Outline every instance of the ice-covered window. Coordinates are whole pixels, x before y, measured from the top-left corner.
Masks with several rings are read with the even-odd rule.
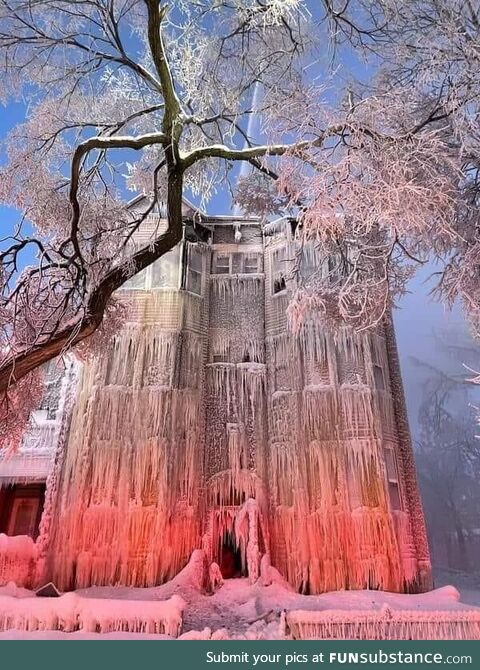
[[[311,242],[303,244],[298,271],[300,278],[302,284],[308,282],[313,278],[317,278],[328,279],[329,283],[333,283],[337,281],[339,277],[339,268],[340,258],[332,256],[326,257],[322,255],[317,247]]]
[[[188,253],[187,267],[186,290],[201,296],[202,293],[203,260],[203,256],[199,250],[194,246],[190,246]]]
[[[360,482],[360,476],[357,470],[352,468],[352,462],[348,460],[347,465],[347,484],[350,506],[351,509],[354,510],[362,506],[362,500]]]
[[[243,271],[246,274],[254,274],[260,271],[259,267],[260,265],[260,258],[259,254],[245,254],[244,258]]]
[[[322,359],[316,351],[306,351],[304,358],[304,364],[305,380],[307,384],[311,386],[324,385],[330,385],[330,374],[328,360],[326,357]]]
[[[373,367],[373,373],[374,381],[376,389],[381,390],[385,390],[385,381],[383,369],[380,365],[374,364]]]
[[[260,270],[260,255],[256,253],[251,253],[236,252],[232,253],[216,253],[214,257],[213,268],[213,274],[249,274],[258,273]]]
[[[274,295],[286,290],[287,261],[286,254],[286,247],[282,247],[275,250],[272,255],[272,292]]]
[[[122,286],[122,289],[131,290],[148,290],[152,288],[179,288],[180,266],[180,246],[177,246],[165,254],[145,269],[135,275]]]
[[[372,335],[370,347],[371,353],[372,371],[371,376],[373,377],[372,381],[375,388],[380,391],[384,391],[389,389],[388,364],[385,353],[385,343],[383,339],[376,335]]]
[[[217,330],[219,331],[211,331],[210,338],[209,337],[210,351],[209,356],[210,362],[217,363],[228,362],[230,359],[229,355],[230,353],[230,337],[229,333],[222,329]]]
[[[234,274],[238,274],[242,273],[243,269],[243,254],[239,253],[232,253],[231,256],[231,273]]]
[[[339,383],[343,385],[356,385],[365,383],[365,368],[363,356],[355,355],[353,348],[351,351],[337,350],[336,354],[337,364],[337,368]]]
[[[163,255],[163,256],[153,263],[150,269],[151,275],[151,288],[178,288],[179,282],[180,258],[179,251],[180,247],[178,246]]]
[[[303,247],[299,265],[299,272],[300,276],[303,281],[307,281],[319,270],[320,259],[315,248],[312,243],[306,243]]]
[[[41,367],[44,375],[44,393],[38,409],[33,416],[35,420],[55,420],[57,412],[59,407],[63,376],[65,372],[65,368],[63,363],[57,359],[53,359],[48,363]]]
[[[4,533],[10,536],[23,535],[27,535],[35,539],[38,534],[38,528],[44,500],[45,488],[45,484],[33,484],[31,485],[14,485],[6,489],[2,509],[2,518],[0,521],[0,532]]]
[[[128,290],[142,290],[146,289],[147,285],[147,269],[141,271],[136,274],[130,279],[123,284],[122,288]]]
[[[348,459],[347,464],[347,482],[349,497],[351,510],[361,507],[377,508],[380,504],[380,492],[382,488],[382,483],[375,460],[373,458],[363,463],[363,467],[359,467],[359,462],[355,459]]]
[[[214,273],[219,274],[230,274],[230,255],[226,254],[215,254],[214,261]]]
[[[386,447],[384,450],[385,464],[390,502],[391,508],[395,510],[401,510],[402,508],[400,490],[398,478],[398,471],[394,449],[390,447]]]

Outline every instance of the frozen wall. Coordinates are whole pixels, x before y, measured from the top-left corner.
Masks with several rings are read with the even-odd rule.
[[[81,376],[64,458],[60,466],[61,473],[46,569],[48,575],[63,589],[98,584],[154,585],[173,577],[185,564],[200,538],[199,490],[202,485],[203,457],[203,417],[202,402],[204,337],[202,333],[203,298],[199,295],[173,289],[128,291],[133,304],[130,321],[116,337],[110,351],[85,365]]]
[[[271,563],[299,590],[307,593],[369,587],[397,591],[428,588],[429,561],[393,336],[389,325],[372,335],[327,334],[315,323],[306,323],[297,337],[289,333],[285,314],[291,286],[278,275],[278,258],[287,263],[295,252],[289,228],[280,224],[268,237],[254,220],[235,225],[210,220],[211,244],[186,244],[167,259],[164,273],[152,269],[128,293],[134,307],[128,323],[105,354],[83,368],[64,449],[58,454],[50,502],[49,523],[43,535],[44,573],[62,588],[104,584],[148,586],[168,580],[180,571],[194,549],[202,546],[211,562],[220,563],[228,547],[233,548],[241,561],[241,572],[254,581]]]

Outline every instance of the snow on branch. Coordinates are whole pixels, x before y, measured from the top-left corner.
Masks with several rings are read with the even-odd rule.
[[[460,298],[478,332],[479,284],[476,269],[480,255],[478,235],[478,104],[480,93],[478,52],[470,46],[478,36],[478,14],[459,1],[430,1],[425,27],[419,23],[421,0],[408,0],[401,9],[393,0],[339,2],[324,0],[318,13],[299,0],[159,3],[153,0],[133,0],[126,4],[97,0],[79,6],[73,16],[67,0],[0,0],[0,52],[5,101],[23,98],[27,103],[26,119],[12,129],[5,140],[6,161],[0,172],[0,201],[19,210],[19,224],[0,241],[0,393],[55,356],[90,336],[100,325],[112,294],[129,278],[175,246],[182,237],[182,196],[196,196],[203,209],[218,190],[237,192],[236,200],[245,211],[297,217],[297,235],[304,247],[315,247],[317,270],[302,281],[289,311],[297,325],[312,311],[332,325],[341,321],[361,330],[377,323],[404,290],[417,265],[432,257],[445,263],[438,279],[438,294],[450,304]],[[313,74],[323,53],[326,27],[335,46],[342,42],[366,55],[366,49],[375,51],[377,72],[368,87],[344,85],[334,71],[320,82]],[[167,221],[167,232],[156,232],[141,251],[132,243],[147,217],[160,211]],[[232,165],[239,160],[251,166],[238,185],[232,182]],[[128,208],[128,188],[146,197],[139,211]],[[453,69],[451,52],[458,54]],[[253,134],[251,120],[259,122]]]

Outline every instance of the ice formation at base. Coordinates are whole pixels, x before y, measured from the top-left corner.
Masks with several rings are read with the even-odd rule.
[[[209,582],[208,560],[202,551],[196,550],[186,567],[172,580],[164,585],[148,589],[135,589],[123,587],[93,587],[54,598],[35,598],[33,592],[10,585],[0,589],[0,638],[61,639],[111,639],[112,635],[124,639],[172,637],[183,640],[278,639],[480,639],[480,609],[460,604],[458,592],[452,587],[445,587],[426,594],[412,595],[367,591],[343,591],[314,596],[307,596],[296,593],[273,567],[263,560],[261,579],[254,584],[246,578],[228,580],[212,589]]]
[[[105,633],[117,631],[127,631],[131,633],[163,633],[172,637],[178,637],[182,626],[182,613],[186,603],[178,596],[174,595],[167,601],[154,601],[91,599],[79,597],[76,593],[71,592],[56,598],[26,597],[16,598],[0,595],[0,630],[47,631],[55,631],[72,632],[78,630]]]
[[[294,639],[393,640],[422,640],[447,639],[480,640],[480,611],[471,611],[454,613],[446,611],[427,612],[411,611],[393,611],[386,607],[382,613],[375,612],[353,611],[349,612],[339,611],[322,612],[302,611],[289,612],[286,619],[289,632]]]

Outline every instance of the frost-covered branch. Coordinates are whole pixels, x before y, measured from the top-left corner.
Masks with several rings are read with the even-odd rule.
[[[404,290],[418,262],[432,256],[444,263],[438,279],[438,294],[450,304],[461,297],[477,331],[480,314],[478,211],[480,170],[478,11],[460,0],[374,0],[323,0],[315,5],[297,0],[251,0],[219,1],[93,0],[73,6],[66,0],[0,0],[0,59],[4,100],[25,99],[27,116],[10,131],[5,142],[5,160],[0,172],[0,200],[19,211],[19,224],[0,241],[0,390],[4,391],[36,367],[87,336],[99,326],[111,295],[124,281],[169,250],[182,236],[182,195],[186,195],[204,209],[213,193],[230,189],[243,210],[268,217],[285,214],[298,219],[297,240],[316,265],[308,277],[301,277],[290,311],[297,324],[312,310],[331,325],[348,322],[354,329],[375,325]],[[362,57],[375,52],[375,75],[366,87],[325,68],[318,76],[328,36],[333,47],[360,49]],[[133,244],[140,227],[161,202],[169,232],[156,233],[140,251]],[[127,190],[144,195],[142,212],[129,209]],[[238,183],[230,183],[237,160],[252,166]],[[25,254],[35,249],[34,264],[25,268]]]

